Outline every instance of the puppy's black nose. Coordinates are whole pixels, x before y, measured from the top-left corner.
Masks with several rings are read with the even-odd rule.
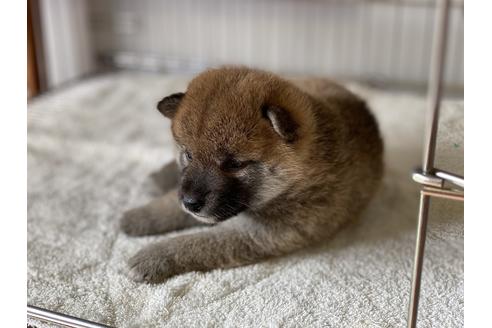
[[[198,212],[202,209],[204,205],[204,201],[198,197],[191,195],[183,195],[182,201],[185,208],[194,213]]]

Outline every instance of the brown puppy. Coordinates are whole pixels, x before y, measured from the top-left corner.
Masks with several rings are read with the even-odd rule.
[[[180,175],[177,188],[145,206],[126,212],[122,220],[122,229],[129,235],[157,234],[198,225],[202,222],[213,224],[211,227],[168,239],[146,247],[129,260],[131,277],[137,281],[160,282],[173,275],[196,270],[202,271],[243,265],[296,250],[329,237],[346,222],[357,217],[375,192],[383,172],[382,156],[383,146],[376,122],[363,101],[339,85],[324,79],[301,80],[290,82],[267,72],[242,68],[220,68],[206,71],[191,81],[186,92],[165,97],[158,105],[159,111],[172,120],[172,131],[177,147],[177,159]]]

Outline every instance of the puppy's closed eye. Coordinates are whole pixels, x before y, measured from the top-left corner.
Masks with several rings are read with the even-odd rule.
[[[193,159],[191,153],[187,150],[182,150],[180,154],[180,161],[183,166],[187,166],[192,160]]]
[[[192,158],[192,156],[190,152],[186,150],[184,151],[184,155],[188,162],[191,162]]]

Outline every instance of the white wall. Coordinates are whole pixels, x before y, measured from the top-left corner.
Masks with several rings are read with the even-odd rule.
[[[87,0],[39,0],[41,20],[41,26],[48,88],[55,87],[78,78],[95,70],[94,53],[90,37],[90,33]]]
[[[168,71],[197,70],[207,66],[228,63],[237,63],[284,72],[297,72],[344,77],[353,77],[366,80],[423,85],[427,82],[434,13],[431,0],[377,1],[329,0],[95,0],[89,0],[95,51],[100,56],[113,58],[119,66],[154,69],[163,69]],[[450,41],[446,77],[447,84],[459,87],[463,86],[463,16],[461,4],[452,8]]]

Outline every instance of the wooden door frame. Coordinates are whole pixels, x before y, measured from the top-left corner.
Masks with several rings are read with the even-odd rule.
[[[28,0],[27,5],[27,76],[28,98],[35,96],[46,90],[46,83],[45,66],[40,16],[39,5],[38,0]]]
[[[27,14],[27,78],[28,98],[35,96],[39,93],[39,82],[38,71],[36,61],[36,52],[34,40],[31,7],[30,5],[31,1],[28,1]]]

